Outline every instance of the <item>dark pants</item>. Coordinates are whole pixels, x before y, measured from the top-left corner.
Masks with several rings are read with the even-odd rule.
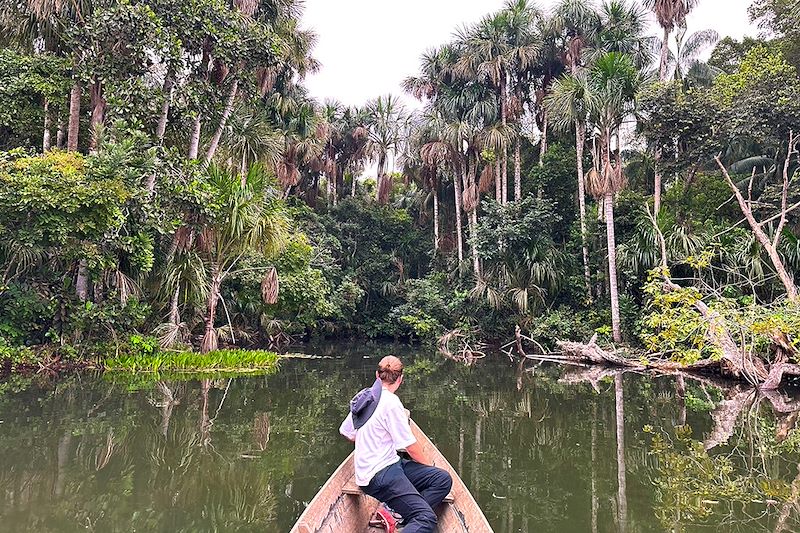
[[[442,502],[452,488],[452,479],[449,473],[437,467],[426,466],[410,460],[403,459],[378,472],[366,487],[361,487],[365,493],[386,504],[402,516],[405,525],[402,533],[432,533],[436,526],[437,518],[433,510]]]

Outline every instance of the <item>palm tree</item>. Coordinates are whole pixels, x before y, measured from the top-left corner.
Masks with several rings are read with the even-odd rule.
[[[246,254],[259,253],[269,257],[282,247],[287,237],[287,220],[281,209],[276,190],[270,184],[264,169],[260,164],[249,167],[245,180],[213,164],[208,170],[208,182],[215,189],[221,212],[203,222],[197,241],[196,247],[207,268],[208,292],[204,322],[205,326],[201,349],[205,353],[217,349],[217,333],[214,326],[216,311],[222,285],[227,276],[236,272],[240,260]]]
[[[571,74],[575,75],[582,64],[583,50],[592,43],[599,29],[600,23],[599,16],[593,3],[589,0],[560,0],[554,9],[553,20],[553,26],[565,37],[565,56],[567,66]]]
[[[226,127],[226,133],[221,144],[222,152],[233,165],[237,165],[240,177],[244,182],[249,167],[258,162],[273,167],[277,162],[283,146],[283,139],[280,132],[276,131],[265,111],[258,107],[239,105],[233,110]]]
[[[314,162],[313,166],[319,169],[326,178],[326,195],[329,205],[336,206],[338,202],[339,165],[338,159],[343,139],[344,129],[346,125],[343,120],[344,108],[337,100],[326,100],[319,112],[320,118],[317,128],[317,137],[322,145],[322,149],[318,157]]]
[[[440,248],[440,220],[439,193],[440,175],[450,169],[453,158],[451,147],[446,141],[442,139],[439,130],[442,123],[441,117],[436,115],[436,111],[431,109],[416,120],[411,132],[411,138],[403,157],[404,163],[404,175],[408,176],[412,175],[416,177],[424,189],[430,191],[433,205],[434,239],[434,251],[438,252]]]
[[[468,215],[468,224],[470,236],[474,236],[477,230],[480,194],[490,188],[493,174],[495,186],[500,185],[507,192],[507,181],[503,184],[499,155],[505,151],[509,135],[508,128],[498,121],[498,103],[485,84],[471,82],[465,85],[456,87],[454,92],[440,102],[445,116],[446,128],[445,136],[457,158],[454,164],[454,181],[458,182],[460,177],[460,191],[457,183],[456,193],[461,196],[457,203],[457,208],[462,208]],[[487,150],[494,153],[494,169],[487,163],[479,181],[478,172],[483,153]],[[480,263],[476,247],[472,245],[472,260],[476,283],[480,277]],[[496,200],[501,203],[507,202],[507,193],[498,195],[496,190]]]
[[[296,86],[294,89],[283,94],[273,94],[270,103],[274,120],[283,136],[284,148],[275,167],[278,182],[282,189],[284,196],[288,196],[294,187],[299,185],[302,175],[301,169],[319,158],[323,149],[323,143],[319,136],[320,116],[313,101],[307,97],[304,90]]]
[[[588,0],[561,0],[554,9],[553,25],[555,30],[565,37],[565,59],[570,75],[562,77],[553,84],[550,96],[545,104],[557,129],[566,130],[574,125],[576,137],[576,166],[578,185],[579,217],[580,221],[584,275],[587,298],[591,299],[591,280],[586,232],[586,210],[583,159],[588,115],[591,104],[588,100],[591,96],[583,69],[582,61],[585,49],[593,44],[600,26],[600,19],[593,3]]]
[[[458,264],[462,264],[464,256],[464,243],[462,217],[463,205],[463,193],[464,189],[462,167],[466,167],[462,151],[465,135],[464,129],[466,124],[448,120],[439,109],[431,107],[425,114],[425,143],[420,149],[420,156],[424,165],[430,169],[435,166],[437,171],[446,168],[452,176],[454,189],[455,226]]]
[[[505,7],[506,36],[508,44],[508,52],[511,56],[510,73],[510,81],[513,97],[509,102],[506,119],[512,119],[518,125],[525,102],[529,96],[529,88],[534,66],[539,57],[542,47],[541,36],[536,32],[537,24],[542,14],[527,0],[507,0]],[[514,137],[514,200],[519,201],[522,195],[521,190],[521,138],[518,131]]]
[[[655,13],[657,21],[663,30],[663,37],[661,41],[661,53],[658,76],[660,81],[666,81],[668,76],[669,46],[669,37],[676,26],[685,26],[687,14],[699,3],[699,0],[644,0],[644,5]],[[661,203],[662,175],[660,166],[661,150],[657,148],[654,154],[655,163],[654,184],[654,212],[657,217],[660,210]]]
[[[540,135],[538,165],[544,167],[544,158],[548,150],[548,143],[550,123],[549,111],[545,105],[545,101],[552,87],[552,83],[567,67],[565,62],[566,56],[564,52],[563,37],[557,18],[553,17],[549,19],[540,18],[537,24],[537,35],[543,47],[535,64],[532,68],[532,85],[531,89],[534,93],[533,114]],[[541,183],[537,191],[537,196],[542,197],[543,191]]]
[[[387,164],[390,157],[396,157],[400,150],[408,118],[403,105],[398,98],[392,95],[385,95],[377,98],[366,105],[369,114],[367,150],[371,157],[377,161],[377,199],[380,204],[384,204],[388,202],[392,186],[391,177],[387,176]]]
[[[625,179],[618,160],[616,169],[611,161],[611,147],[613,139],[617,139],[617,149],[619,153],[619,129],[625,116],[632,112],[635,96],[642,81],[642,77],[631,56],[615,52],[610,52],[600,57],[588,71],[588,86],[592,94],[591,99],[590,117],[595,128],[597,140],[597,149],[593,151],[594,167],[588,177],[589,192],[602,202],[607,230],[609,287],[611,300],[613,338],[615,342],[622,342],[621,334],[616,266],[617,263],[613,205],[614,197],[625,185]]]
[[[438,185],[439,171],[445,168],[450,171],[453,177],[455,204],[455,223],[458,264],[463,262],[462,201],[462,186],[459,169],[462,165],[460,128],[447,123],[447,117],[456,117],[460,108],[459,103],[460,97],[467,93],[461,90],[461,81],[454,78],[454,68],[458,58],[457,46],[447,44],[439,48],[428,50],[421,56],[420,75],[406,78],[403,82],[404,90],[420,100],[427,102],[420,129],[420,155],[424,173],[432,188]],[[438,229],[438,200],[434,188],[434,217],[436,250],[439,244]]]
[[[514,58],[505,32],[508,25],[508,12],[502,12],[486,17],[473,28],[460,31],[457,35],[457,45],[461,53],[453,71],[464,81],[480,81],[487,80],[495,90],[500,110],[500,130],[507,136],[509,73],[513,67]],[[507,158],[504,154],[498,154],[499,170],[495,178],[500,188],[500,196],[497,200],[506,204],[508,187],[507,178]],[[504,142],[503,153],[506,150]]]
[[[576,161],[578,188],[579,212],[585,287],[588,299],[591,299],[591,278],[589,264],[586,223],[585,181],[583,164],[587,125],[590,111],[595,105],[586,72],[575,69],[575,73],[571,75],[565,75],[554,82],[551,93],[546,102],[547,107],[553,119],[553,124],[557,129],[566,130],[574,125],[576,137]]]
[[[661,57],[659,65],[659,79],[663,81],[667,79],[667,75],[669,54],[669,37],[673,30],[678,26],[685,26],[686,18],[688,14],[699,2],[699,0],[644,0],[644,6],[653,11],[659,24],[663,30],[663,38],[661,44]]]
[[[422,54],[420,64],[420,74],[416,76],[411,76],[404,79],[402,85],[405,91],[421,101],[427,101],[434,104],[445,86],[452,82],[452,69],[456,52],[452,45],[444,45],[440,47],[427,50]]]
[[[637,68],[647,71],[653,60],[652,51],[654,47],[655,38],[648,35],[646,12],[636,3],[629,4],[624,0],[610,0],[603,4],[599,14],[600,18],[600,26],[595,38],[591,55],[597,56],[609,52],[616,52],[628,54],[632,57]]]
[[[362,172],[364,163],[368,157],[368,130],[366,126],[368,122],[368,117],[365,110],[349,106],[342,115],[343,128],[340,151],[340,161],[342,178],[349,173],[351,177],[351,196],[355,198],[357,181],[356,175]]]
[[[686,37],[686,28],[681,26],[676,34],[676,55],[670,55],[671,62],[674,66],[674,79],[681,80],[687,78],[704,85],[709,85],[713,78],[722,71],[710,66],[699,59],[700,55],[711,46],[715,45],[719,40],[719,35],[715,30],[709,29],[697,31]]]
[[[219,58],[215,59],[216,65],[225,72],[225,78],[230,70],[231,78],[232,78],[220,119],[214,134],[211,139],[204,160],[205,165],[209,164],[217,151],[222,135],[226,127],[228,119],[233,111],[236,101],[240,81],[239,77],[245,61],[241,61],[232,68],[223,64]],[[233,5],[238,13],[240,13],[244,19],[252,19],[256,13],[260,3],[250,0],[234,0]]]
[[[211,139],[203,162],[208,165],[215,155],[228,120],[234,108],[239,91],[240,80],[246,67],[251,66],[259,79],[262,96],[275,78],[282,75],[302,80],[308,73],[317,71],[320,65],[310,54],[318,39],[313,32],[300,29],[297,20],[301,12],[301,3],[296,0],[259,2],[248,0],[234,0],[233,4],[237,11],[246,19],[254,19],[266,24],[275,33],[277,53],[274,57],[257,61],[252,65],[247,64],[250,58],[244,58],[231,67],[221,65],[226,74],[230,68],[230,75],[225,75],[231,79],[221,116],[214,134]]]

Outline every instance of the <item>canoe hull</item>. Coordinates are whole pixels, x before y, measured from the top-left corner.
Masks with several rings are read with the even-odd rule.
[[[342,489],[354,478],[354,462],[352,453],[336,470],[315,497],[292,529],[290,533],[329,533],[356,532],[374,533],[382,530],[368,527],[368,523],[379,504],[376,500],[363,494],[345,494]],[[444,457],[417,425],[411,420],[412,431],[428,457],[432,459],[437,467],[447,470],[453,478],[453,486],[451,492],[454,502],[442,504],[436,511],[439,518],[437,532],[442,533],[493,533],[492,529],[476,502],[463,482]]]

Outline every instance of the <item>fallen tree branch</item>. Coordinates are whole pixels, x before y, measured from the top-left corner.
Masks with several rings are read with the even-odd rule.
[[[612,352],[607,351],[597,345],[597,333],[591,339],[588,344],[574,342],[562,341],[556,343],[566,357],[583,362],[588,362],[593,364],[642,369],[647,368],[641,362],[628,359],[619,356]]]

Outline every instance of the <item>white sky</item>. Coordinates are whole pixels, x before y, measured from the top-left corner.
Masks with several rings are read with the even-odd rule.
[[[306,84],[312,96],[321,101],[327,98],[334,98],[347,105],[362,105],[369,99],[388,93],[403,95],[400,83],[405,77],[416,74],[420,55],[426,49],[447,42],[456,28],[477,21],[484,15],[502,8],[503,0],[349,0],[307,0],[302,26],[315,30],[319,39],[314,55],[322,64],[321,72],[307,77]],[[744,35],[755,36],[759,31],[748,22],[747,9],[751,0],[700,0],[698,7],[689,15],[688,32],[713,27],[722,37],[729,36],[740,38]],[[554,0],[539,0],[538,4],[546,8],[553,4]],[[653,20],[653,33],[661,34]],[[412,98],[404,95],[407,102],[412,103]]]

